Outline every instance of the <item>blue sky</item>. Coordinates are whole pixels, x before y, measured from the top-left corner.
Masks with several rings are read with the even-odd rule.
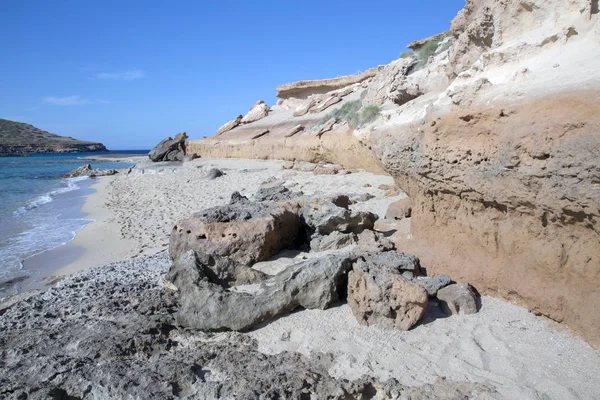
[[[0,62],[0,117],[29,123],[54,133],[103,142],[110,149],[148,149],[163,138],[185,130],[192,139],[212,135],[221,124],[246,112],[259,98],[274,105],[277,85],[304,79],[321,79],[355,73],[396,59],[408,43],[448,29],[450,21],[464,5],[464,0],[410,1],[260,1],[45,1],[3,1],[0,19],[0,46],[3,56]]]

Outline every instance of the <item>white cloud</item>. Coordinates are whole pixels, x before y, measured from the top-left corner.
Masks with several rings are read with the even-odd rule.
[[[65,106],[68,105],[81,105],[90,104],[92,101],[86,98],[76,95],[72,95],[74,96],[58,97],[54,96],[44,97],[43,102],[48,104]]]
[[[127,81],[145,78],[146,74],[142,70],[136,69],[132,69],[124,72],[108,73],[100,73],[96,74],[96,79],[103,79],[122,80]]]

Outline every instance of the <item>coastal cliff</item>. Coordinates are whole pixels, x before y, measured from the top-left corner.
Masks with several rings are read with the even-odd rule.
[[[600,231],[598,227],[600,196],[600,119],[596,109],[600,99],[600,29],[597,0],[503,1],[470,0],[453,21],[449,32],[410,44],[413,51],[390,63],[352,78],[292,83],[278,88],[282,100],[255,119],[238,118],[224,125],[214,137],[189,142],[188,151],[206,157],[272,158],[335,162],[346,167],[389,173],[412,200],[411,234],[397,241],[400,249],[417,255],[431,273],[446,273],[475,285],[481,293],[502,297],[571,327],[592,344],[598,345],[600,291],[597,284],[600,277]]]
[[[83,141],[68,137],[61,136],[41,130],[29,124],[22,123],[3,119],[0,119],[0,155],[3,156],[27,155],[35,153],[61,153],[92,152],[107,151],[106,147],[101,143]]]

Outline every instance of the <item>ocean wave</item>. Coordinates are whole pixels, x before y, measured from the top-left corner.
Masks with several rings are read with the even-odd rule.
[[[53,197],[59,194],[65,193],[81,189],[76,183],[90,178],[83,175],[83,177],[79,177],[63,179],[62,182],[67,186],[57,189],[53,190],[38,197],[30,201],[25,205],[17,209],[14,213],[16,216],[20,216],[45,204],[49,203],[53,201]]]

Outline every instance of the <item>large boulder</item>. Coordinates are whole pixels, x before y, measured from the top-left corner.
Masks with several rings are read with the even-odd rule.
[[[458,315],[473,314],[477,312],[477,299],[476,294],[471,286],[467,283],[457,283],[445,287],[437,291],[437,295],[439,306],[446,314],[453,315],[460,314]]]
[[[269,320],[282,313],[301,307],[309,309],[325,309],[340,300],[339,292],[343,292],[347,277],[347,272],[352,266],[353,257],[349,253],[342,255],[328,255],[300,262],[289,267],[280,273],[253,285],[232,287],[228,290],[220,284],[213,281],[205,270],[206,266],[188,254],[184,254],[180,260],[174,264],[167,276],[167,280],[180,292],[179,296],[180,308],[176,316],[176,321],[183,326],[204,331],[247,330],[258,324]]]
[[[169,137],[163,140],[151,150],[148,156],[153,162],[166,161],[182,161],[186,153],[186,146],[185,142],[188,137],[185,131],[178,134],[173,138]]]
[[[318,97],[316,96],[311,96],[306,99],[299,105],[297,107],[293,113],[293,116],[297,117],[302,116],[308,113],[313,106],[317,103]]]
[[[255,103],[245,116],[241,120],[241,124],[248,124],[259,120],[266,117],[269,112],[269,108],[264,101],[260,100],[256,103]]]
[[[244,265],[250,265],[258,261],[266,260],[284,248],[294,246],[302,229],[302,223],[298,214],[299,204],[291,202],[274,204],[258,203],[250,201],[235,192],[229,205],[214,207],[195,214],[190,218],[177,222],[171,233],[169,251],[171,258],[176,260],[189,249],[211,255],[230,258],[235,262]]]
[[[428,302],[428,296],[425,289],[404,278],[397,269],[389,267],[375,260],[370,256],[366,256],[357,260],[348,276],[348,305],[359,323],[365,325],[377,325],[383,328],[403,330],[408,330],[418,322],[425,312]]]
[[[315,232],[322,235],[327,235],[335,231],[346,233],[352,232],[357,234],[366,229],[372,230],[375,222],[379,217],[371,212],[353,211],[337,206],[333,202],[319,198],[308,198],[303,201],[302,210],[302,216],[306,225]]]

